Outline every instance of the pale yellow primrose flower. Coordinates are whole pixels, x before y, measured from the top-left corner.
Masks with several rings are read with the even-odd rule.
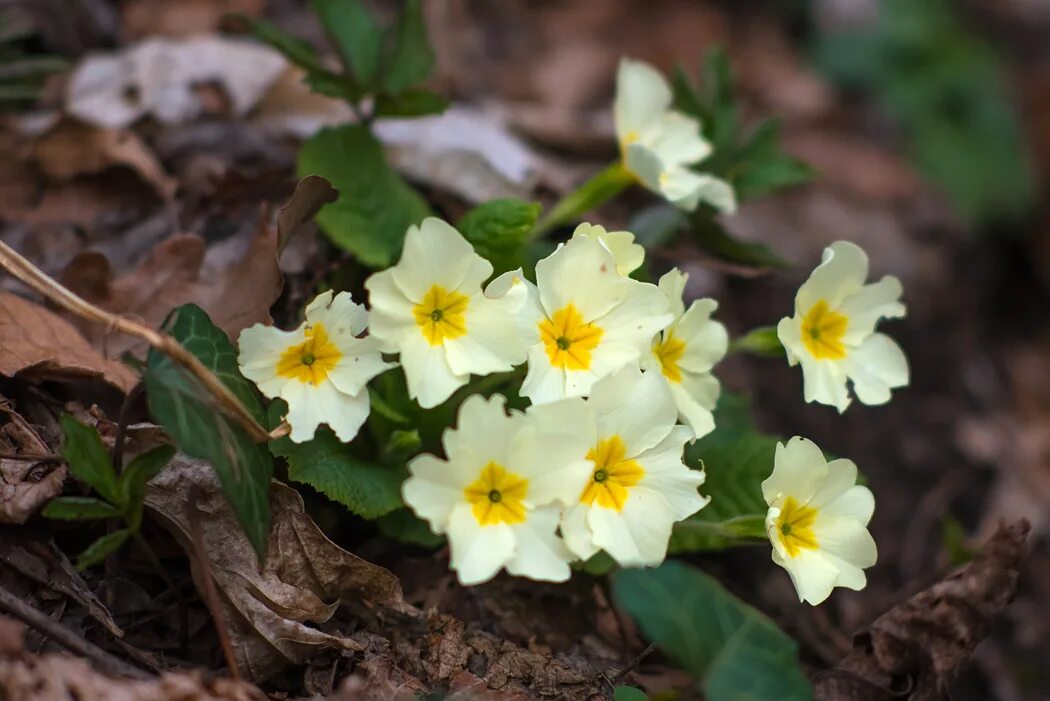
[[[587,223],[581,223],[574,231],[572,238],[587,237],[599,241],[613,256],[616,262],[617,272],[623,276],[627,276],[643,264],[645,251],[644,246],[634,243],[634,234],[628,231],[607,231],[603,226]]]
[[[327,423],[343,443],[351,441],[369,415],[370,403],[366,385],[375,376],[396,365],[383,361],[378,344],[372,337],[358,338],[368,327],[368,315],[364,307],[353,302],[350,293],[326,291],[313,300],[304,311],[306,319],[295,331],[283,331],[274,327],[257,324],[240,333],[238,363],[243,375],[257,384],[261,392],[269,398],[283,398],[290,408],[286,417],[291,428],[290,437],[295,443],[312,440],[319,424]]]
[[[552,413],[547,407],[534,407],[528,418],[520,412],[505,413],[503,396],[494,394],[489,400],[474,394],[465,400],[459,412],[457,429],[446,430],[443,439],[446,461],[431,455],[419,455],[407,465],[411,474],[402,487],[404,501],[419,517],[428,521],[435,533],[447,533],[451,552],[451,565],[461,583],[469,585],[487,581],[504,568],[510,573],[539,580],[564,581],[570,577],[568,562],[574,558],[556,533],[561,508],[577,499],[593,468],[584,457],[587,439],[562,419],[583,410],[583,399],[568,400]]]
[[[863,250],[855,244],[839,240],[824,250],[822,261],[798,291],[795,302],[795,314],[780,321],[777,328],[778,337],[785,348],[790,365],[802,364],[805,400],[835,406],[841,414],[851,402],[847,386],[849,380],[858,399],[865,404],[874,405],[886,403],[891,397],[891,389],[906,386],[909,381],[908,363],[900,347],[888,336],[874,331],[879,318],[904,318],[907,309],[899,300],[902,290],[900,282],[894,276],[885,276],[877,283],[864,285],[868,272],[868,259]]]
[[[737,208],[733,188],[726,182],[709,174],[699,174],[686,167],[708,157],[712,147],[701,135],[699,122],[689,116],[671,109],[673,99],[671,88],[662,74],[646,63],[623,58],[619,66],[614,111],[615,127],[624,165],[645,187],[661,195],[681,209],[693,211],[701,200],[723,212],[732,213]]]
[[[399,352],[410,396],[426,408],[437,406],[469,381],[471,374],[482,375],[508,370],[525,360],[525,347],[517,332],[516,318],[526,298],[526,289],[510,284],[497,299],[483,294],[481,285],[492,273],[493,269],[452,226],[436,218],[426,218],[419,227],[412,226],[406,234],[402,255],[397,265],[369,277],[366,281],[371,309],[371,334],[381,342],[384,352]]]
[[[717,301],[707,298],[695,300],[686,311],[683,300],[683,293],[688,276],[677,269],[673,269],[660,278],[659,287],[670,303],[675,320],[654,339],[650,352],[642,357],[642,367],[648,371],[660,374],[669,388],[680,417],[693,431],[697,439],[714,430],[713,411],[720,393],[720,383],[711,373],[712,367],[725,356],[728,346],[728,335],[725,326],[709,317],[717,308]]]
[[[866,577],[862,570],[875,564],[877,557],[876,545],[867,529],[874,510],[874,497],[867,487],[856,484],[857,468],[851,460],[839,459],[827,462],[819,448],[812,441],[795,436],[785,445],[777,443],[773,472],[761,485],[763,496],[769,507],[766,519],[766,531],[773,547],[772,560],[787,570],[801,600],[816,605],[824,601],[837,585],[858,591],[866,586]]]
[[[595,239],[584,236],[570,240],[536,265],[536,286],[521,279],[520,270],[505,274],[491,283],[494,289],[508,289],[508,280],[516,281],[506,294],[520,290],[528,292],[526,304],[522,308],[521,333],[528,347],[528,371],[520,392],[535,404],[549,403],[563,398],[587,395],[595,382],[629,364],[637,364],[643,352],[648,352],[652,337],[672,320],[668,302],[656,286],[622,277],[616,270],[616,262],[609,250]]]
[[[585,410],[565,415],[564,425],[577,427],[577,432],[588,437],[590,445],[586,455],[592,471],[586,486],[577,496],[576,503],[565,510],[562,517],[561,528],[566,544],[580,559],[586,559],[603,549],[622,566],[655,566],[665,559],[673,524],[695,513],[710,501],[697,492],[705,477],[704,472],[690,469],[683,463],[683,445],[694,436],[687,426],[676,425],[678,411],[665,383],[654,373],[643,373],[637,368],[629,366],[595,384]],[[541,407],[559,408],[561,402]]]

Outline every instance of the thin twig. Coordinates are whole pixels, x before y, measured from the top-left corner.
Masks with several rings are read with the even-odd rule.
[[[43,272],[5,243],[0,242],[0,266],[40,294],[71,313],[88,320],[141,339],[188,370],[218,402],[220,406],[258,442],[270,440],[269,432],[258,422],[221,380],[172,337],[143,324],[106,311],[84,300]]]
[[[186,506],[186,516],[191,538],[192,556],[197,562],[200,573],[201,595],[211,615],[231,678],[235,681],[242,681],[239,670],[211,569],[205,550],[200,523],[206,515],[198,507],[199,488],[195,486],[191,488]]]
[[[100,671],[140,679],[152,679],[150,674],[114,656],[91,643],[44,613],[26,603],[5,588],[0,584],[0,609],[26,623],[60,645],[71,651],[87,658],[97,665]]]
[[[610,684],[614,687],[631,671],[647,657],[656,647],[656,643],[650,643],[645,649],[634,658],[619,672],[609,680]]]
[[[189,623],[188,606],[178,587],[168,574],[156,553],[141,533],[136,532],[133,539],[143,552],[149,564],[156,574],[164,583],[168,590],[173,592],[179,612],[179,643],[181,655],[187,656],[189,632]]]

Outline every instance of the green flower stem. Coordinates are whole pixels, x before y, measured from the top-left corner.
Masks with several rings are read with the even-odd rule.
[[[621,162],[617,161],[589,179],[554,205],[540,220],[529,234],[531,240],[542,238],[554,228],[573,221],[590,211],[615,197],[635,181],[635,177]]]
[[[694,536],[701,535],[709,537],[725,539],[728,543],[726,547],[767,540],[764,513],[733,518],[722,522],[705,521],[693,518],[682,521],[675,524],[675,530],[689,533]]]
[[[778,357],[783,356],[785,352],[777,334],[777,326],[765,326],[754,328],[743,336],[732,340],[729,344],[728,354],[744,352],[766,357]]]

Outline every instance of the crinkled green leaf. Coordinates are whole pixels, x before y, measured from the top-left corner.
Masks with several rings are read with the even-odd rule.
[[[731,595],[714,579],[698,570],[670,560],[658,568],[621,570],[614,575],[613,590],[617,603],[630,614],[644,634],[684,669],[696,677],[707,701],[812,701],[812,689],[799,667],[797,644],[764,615]]]
[[[77,561],[77,567],[80,571],[100,562],[124,544],[132,534],[128,529],[121,529],[108,534],[97,539],[80,554]]]
[[[724,391],[715,410],[715,430],[686,448],[686,463],[691,466],[703,466],[707,477],[701,491],[712,498],[710,503],[690,518],[677,524],[669,546],[671,552],[724,549],[749,538],[764,537],[763,525],[767,507],[761,493],[761,483],[771,474],[777,438],[756,431],[748,415],[748,402],[740,396]]]
[[[428,549],[432,549],[441,545],[445,540],[444,536],[433,533],[428,524],[414,515],[409,508],[400,508],[383,516],[375,522],[381,534],[390,539]]]
[[[317,217],[318,224],[333,242],[357,256],[362,264],[378,268],[387,267],[395,262],[400,253],[405,233],[410,225],[418,223],[431,213],[426,201],[388,166],[381,145],[361,124],[322,129],[305,143],[299,153],[298,170],[300,177],[315,174],[326,178],[339,192],[339,200],[322,208]]]
[[[327,33],[331,39],[347,70],[363,88],[371,88],[377,75],[384,37],[384,32],[360,0],[314,0],[314,7]]]
[[[274,455],[284,457],[288,463],[288,477],[291,481],[307,484],[352,512],[367,519],[375,519],[404,506],[400,490],[407,473],[405,468],[372,464],[357,457],[349,444],[342,443],[328,427],[320,427],[311,441],[296,443],[285,437],[271,442],[270,447]],[[287,410],[283,402],[274,402],[270,411],[272,422]]]
[[[422,9],[422,0],[407,0],[399,17],[395,32],[395,42],[392,53],[389,57],[383,81],[384,92],[396,94],[425,80],[432,71],[434,63],[434,55],[428,40]]]
[[[270,525],[269,489],[273,468],[273,460],[265,444],[256,442],[235,422],[222,411],[194,377],[156,350],[150,350],[144,379],[151,412],[186,454],[207,461],[215,468],[224,492],[239,522],[261,558],[265,555]],[[167,324],[172,336],[214,373],[261,424],[265,419],[259,398],[253,385],[240,374],[237,364],[237,352],[223,331],[213,324],[204,309],[188,303],[174,311]]]
[[[438,93],[423,89],[414,89],[395,94],[381,94],[376,97],[374,111],[376,117],[417,117],[441,113],[448,107],[449,101]]]
[[[118,508],[107,502],[93,497],[68,496],[55,498],[48,503],[41,512],[44,517],[59,520],[90,520],[120,517],[122,513]]]
[[[110,456],[103,444],[96,429],[82,424],[71,415],[65,414],[60,417],[60,424],[63,435],[61,453],[73,474],[88,484],[105,499],[115,505],[122,506],[123,504]]]
[[[510,198],[489,201],[470,210],[458,222],[457,227],[480,255],[492,263],[497,274],[519,267],[523,262],[523,248],[539,216],[541,205]]]
[[[177,452],[173,445],[161,445],[135,457],[124,469],[120,477],[120,488],[127,515],[128,525],[131,530],[137,532],[141,523],[141,519],[146,483],[160,472],[171,460]]]

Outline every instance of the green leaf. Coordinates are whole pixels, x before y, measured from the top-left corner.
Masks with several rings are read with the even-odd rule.
[[[396,95],[386,94],[381,94],[376,97],[374,111],[375,117],[415,117],[441,113],[448,107],[449,102],[446,98],[435,92],[423,89],[407,90]]]
[[[814,169],[800,161],[782,152],[779,143],[779,124],[774,120],[767,120],[758,126],[750,136],[738,149],[735,157],[738,165],[730,180],[739,199],[744,200],[759,198],[781,189],[807,182],[815,176]]]
[[[699,245],[709,252],[725,260],[749,266],[778,268],[789,267],[790,263],[781,257],[768,245],[761,243],[744,241],[736,238],[724,229],[719,222],[714,219],[706,208],[702,207],[694,214],[692,232]]]
[[[717,581],[698,570],[670,560],[656,569],[621,570],[614,576],[613,591],[616,602],[630,614],[644,634],[678,664],[697,678],[707,701],[812,701],[813,691],[798,665],[798,645],[764,615],[731,595]]]
[[[122,502],[110,456],[106,450],[96,429],[84,425],[68,414],[64,414],[59,418],[63,436],[61,453],[73,474],[88,484],[105,499],[115,505],[122,506]]]
[[[79,555],[77,563],[77,569],[82,571],[88,567],[100,562],[124,544],[132,534],[128,529],[121,529],[101,537],[96,540]]]
[[[648,701],[648,695],[638,688],[625,686],[619,686],[614,689],[614,701]]]
[[[600,551],[585,561],[573,564],[573,568],[586,573],[592,576],[599,577],[606,575],[617,568],[617,563],[604,551]]]
[[[445,540],[444,536],[433,533],[428,524],[414,515],[409,508],[400,508],[380,518],[375,522],[381,534],[390,539],[428,549],[434,549],[441,545]]]
[[[91,497],[82,497],[69,496],[55,498],[48,503],[41,512],[44,517],[59,520],[91,520],[113,518],[122,516],[121,510],[107,502]]]
[[[269,490],[273,461],[265,444],[256,444],[235,421],[225,415],[195,378],[158,351],[150,350],[144,379],[151,412],[186,454],[209,462],[215,468],[224,492],[239,522],[261,558],[265,555],[270,525]],[[223,331],[213,324],[206,313],[196,305],[188,304],[177,308],[169,320],[170,333],[220,379],[248,410],[262,423],[265,419],[255,387],[238,371],[236,351]]]
[[[715,430],[686,448],[686,464],[705,467],[706,479],[701,491],[712,498],[710,503],[690,518],[676,524],[669,548],[672,553],[676,552],[721,549],[735,545],[750,538],[765,538],[763,525],[767,507],[761,493],[761,483],[771,474],[777,438],[755,431],[748,414],[748,402],[741,396],[723,392],[715,411]]]
[[[357,256],[361,263],[374,268],[392,265],[400,253],[406,229],[431,214],[427,202],[388,166],[381,145],[363,125],[348,125],[322,130],[305,143],[299,153],[298,170],[300,177],[316,174],[326,178],[341,194],[337,201],[324,207],[316,218],[323,230],[334,243]]]
[[[314,7],[326,31],[340,56],[347,71],[355,77],[358,84],[365,88],[373,87],[379,65],[380,54],[384,39],[384,32],[360,0],[314,0]]]
[[[395,30],[396,42],[392,54],[389,58],[383,81],[384,92],[397,94],[427,78],[433,69],[434,55],[428,40],[422,10],[422,0],[407,0]]]
[[[329,428],[320,427],[313,440],[303,443],[294,443],[287,436],[270,443],[273,454],[286,458],[288,465],[288,478],[293,481],[309,485],[362,518],[375,519],[404,506],[400,490],[408,471],[401,468],[371,464],[356,457],[350,445],[342,443]],[[284,411],[275,401],[277,415]]]
[[[262,19],[253,18],[238,14],[233,16],[238,22],[246,24],[249,30],[254,37],[267,44],[282,54],[291,61],[310,73],[317,72],[327,72],[313,47],[306,41],[286,33],[275,25]]]
[[[162,445],[137,456],[125,468],[120,477],[120,488],[130,530],[137,532],[141,524],[141,517],[146,483],[158,474],[171,460],[177,452],[174,446]]]
[[[732,340],[728,352],[747,352],[758,356],[771,357],[783,357],[786,353],[780,340],[776,326],[755,327],[742,337]]]
[[[541,209],[540,205],[510,198],[489,201],[470,210],[458,221],[457,228],[480,255],[492,263],[497,274],[519,267],[523,262],[523,248],[539,216]]]

